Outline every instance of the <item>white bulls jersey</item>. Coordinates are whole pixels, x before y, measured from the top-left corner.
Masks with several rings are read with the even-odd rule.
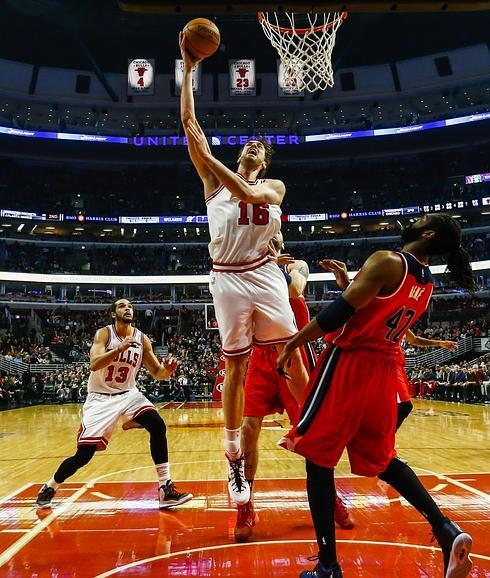
[[[140,367],[143,355],[143,333],[134,327],[133,332],[134,339],[141,345],[130,347],[126,350],[116,355],[109,365],[97,371],[91,371],[88,382],[88,393],[115,393],[135,388],[136,384],[136,377]],[[109,333],[109,337],[106,347],[106,351],[117,348],[123,340],[117,334],[113,325],[107,326]]]
[[[213,262],[213,271],[221,271],[232,272],[238,268],[243,270],[243,265],[251,265],[255,268],[269,261],[268,245],[271,238],[280,231],[281,223],[281,208],[277,205],[264,204],[256,205],[246,203],[232,196],[229,190],[222,185],[206,200],[210,235],[209,252]],[[250,185],[262,183],[266,180],[261,179],[254,182],[249,182]]]

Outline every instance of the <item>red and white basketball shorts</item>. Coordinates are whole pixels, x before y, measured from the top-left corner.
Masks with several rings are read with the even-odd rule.
[[[278,352],[275,346],[254,346],[248,364],[245,382],[244,416],[253,417],[264,417],[270,414],[287,412],[291,425],[295,424],[299,416],[299,406],[290,391],[285,378],[279,375],[276,368]]]
[[[261,345],[269,345],[286,342],[297,330],[289,301],[287,285],[283,274],[275,263],[269,262],[254,270],[240,273],[212,272],[210,278],[210,291],[213,296],[216,317],[222,343],[223,355],[230,356],[242,355],[250,352],[253,341]]]
[[[397,359],[382,352],[368,349],[342,350],[336,346],[330,346],[321,354],[308,384],[307,393],[304,403],[300,407],[300,417],[297,424],[278,444],[299,454],[316,464],[330,468],[336,466],[345,448],[347,448],[352,472],[357,475],[375,476],[384,471],[394,455],[397,406],[396,396],[398,385],[396,374]]]
[[[90,445],[97,444],[97,451],[105,450],[119,419],[122,418],[123,424],[148,411],[156,411],[155,407],[135,386],[126,393],[110,396],[89,392],[83,407],[83,414],[78,436],[78,445]]]
[[[397,381],[398,385],[397,390],[397,402],[406,402],[410,400],[409,385],[408,380],[405,369],[405,364],[398,362],[397,365]]]

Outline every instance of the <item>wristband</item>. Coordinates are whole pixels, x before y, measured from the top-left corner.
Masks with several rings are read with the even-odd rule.
[[[291,275],[287,272],[285,268],[283,268],[282,271],[285,278],[286,282],[288,286],[292,283],[292,279]]]
[[[354,307],[351,305],[341,296],[328,306],[323,309],[315,316],[318,324],[324,333],[330,333],[340,328],[353,316],[356,311]]]

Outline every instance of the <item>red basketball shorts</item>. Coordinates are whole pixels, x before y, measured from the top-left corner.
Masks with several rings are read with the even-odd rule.
[[[245,382],[244,416],[253,417],[264,417],[270,414],[287,412],[291,425],[295,424],[299,415],[299,406],[289,390],[286,379],[279,375],[276,368],[278,352],[275,346],[254,346],[249,359]]]
[[[342,350],[336,346],[330,346],[321,354],[308,385],[306,398],[300,408],[300,417],[296,426],[280,441],[280,445],[303,456],[314,463],[329,468],[336,466],[345,448],[347,448],[352,472],[357,475],[375,476],[384,471],[395,454],[394,448],[397,413],[397,359],[384,352],[366,349]]]

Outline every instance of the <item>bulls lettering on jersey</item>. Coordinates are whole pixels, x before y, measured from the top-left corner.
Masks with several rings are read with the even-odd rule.
[[[356,311],[352,318],[339,330],[326,336],[326,341],[345,349],[361,347],[374,349],[392,353],[399,352],[400,343],[406,334],[408,330],[427,309],[433,291],[433,278],[429,267],[417,260],[414,256],[407,252],[396,253],[402,258],[404,266],[404,274],[397,289],[390,295],[376,297],[365,307]]]
[[[227,272],[242,271],[248,268],[257,268],[269,260],[268,244],[273,236],[281,229],[281,210],[279,206],[265,203],[259,205],[247,203],[233,196],[227,188],[221,186],[206,199],[210,237],[209,250],[213,263],[213,270]],[[264,182],[265,178],[248,183],[252,186]]]
[[[88,392],[113,393],[134,388],[136,385],[136,377],[142,362],[143,352],[143,333],[134,327],[133,335],[134,339],[138,342],[139,346],[131,346],[127,350],[117,353],[109,365],[97,371],[91,371],[88,382]],[[107,326],[109,333],[109,337],[106,347],[107,351],[117,348],[123,340],[117,334],[113,325]]]

